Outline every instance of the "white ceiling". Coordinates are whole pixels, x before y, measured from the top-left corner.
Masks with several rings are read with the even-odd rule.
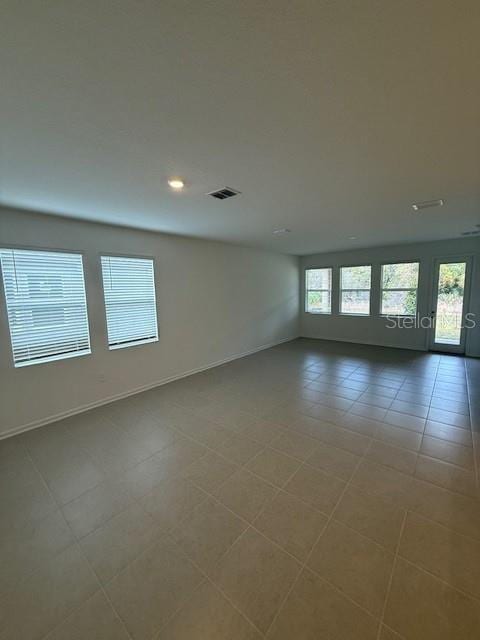
[[[456,237],[480,222],[480,2],[473,0],[179,0],[126,1],[66,0],[60,2],[3,0],[0,21],[0,53],[2,57],[2,142],[0,200],[5,204],[86,219],[216,239],[298,254],[345,248]],[[204,193],[226,185],[242,191],[241,195],[226,201],[213,200]],[[444,197],[445,207],[412,214],[411,202]],[[171,175],[183,176],[188,186],[183,193],[172,193],[165,181]],[[291,234],[280,236],[271,234],[276,227],[290,227]]]

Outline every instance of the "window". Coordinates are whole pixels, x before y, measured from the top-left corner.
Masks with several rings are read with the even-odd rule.
[[[363,315],[370,315],[370,309],[371,270],[371,266],[364,266],[341,267],[340,274],[340,312],[344,314]]]
[[[59,252],[7,249],[0,249],[0,260],[2,271],[14,363],[17,367],[87,354],[91,354],[82,255]]]
[[[153,259],[102,256],[101,260],[105,301],[108,339],[109,348],[113,349],[157,341],[158,335],[155,292],[154,279],[154,268]]]
[[[417,295],[419,268],[419,262],[408,263],[386,264],[382,266],[381,314],[386,315],[403,315],[401,316],[415,315],[417,307]]]
[[[323,268],[321,269],[310,269],[306,270],[306,301],[305,308],[308,313],[320,313],[331,314],[332,271],[332,268]]]

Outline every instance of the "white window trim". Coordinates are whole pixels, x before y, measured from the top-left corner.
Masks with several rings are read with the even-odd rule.
[[[372,285],[372,280],[373,264],[356,264],[354,265],[343,265],[339,266],[339,296],[338,300],[339,314],[343,316],[362,317],[371,317],[372,315],[371,311]],[[342,269],[355,268],[358,267],[370,267],[370,288],[342,288]],[[342,292],[353,292],[351,291],[358,292],[365,291],[369,293],[369,311],[365,313],[346,312],[342,311]]]
[[[309,314],[316,315],[332,315],[332,306],[333,284],[333,267],[310,267],[305,269],[305,275],[304,279],[305,283],[305,302],[304,311]],[[330,270],[330,289],[324,289],[308,288],[308,277],[307,275],[308,271],[313,271],[316,270]],[[329,311],[312,311],[308,309],[308,296],[309,292],[325,292],[330,293],[330,304]]]
[[[159,342],[158,317],[157,301],[156,292],[155,265],[155,259],[150,256],[146,256],[106,253],[100,254],[100,262],[105,311],[105,328],[107,340],[107,346],[110,351],[131,347],[139,346],[147,344]],[[155,324],[155,336],[151,336],[134,340],[127,340],[120,342],[116,342],[110,343],[108,323],[107,297],[105,288],[105,284],[103,268],[103,259],[125,259],[150,261],[152,264],[152,300],[154,312]]]
[[[34,247],[22,245],[13,245],[7,243],[0,245],[0,250],[23,252],[64,254],[68,256],[76,256],[80,257],[82,280],[82,289],[85,312],[86,336],[86,348],[79,350],[68,351],[61,353],[37,357],[29,360],[15,361],[13,333],[9,315],[9,307],[2,268],[2,264],[0,259],[0,290],[3,294],[6,312],[6,320],[9,332],[11,349],[12,362],[15,368],[21,368],[39,364],[43,364],[89,355],[92,353],[91,349],[90,326],[88,312],[88,306],[86,290],[85,276],[84,255],[82,251],[74,250],[45,247]]]
[[[125,348],[129,347],[138,346],[145,344],[154,343],[159,341],[158,335],[156,338],[152,338],[142,339],[137,341],[131,342],[120,343],[109,345],[109,350],[116,350]]]
[[[415,317],[418,309],[418,286],[420,274],[420,261],[411,260],[410,261],[390,262],[381,264],[380,281],[380,296],[379,305],[380,303],[379,315],[382,317]],[[383,272],[384,266],[396,265],[399,264],[418,264],[417,283],[417,287],[397,288],[383,288]],[[416,303],[415,308],[415,312],[412,314],[404,314],[386,313],[382,311],[383,301],[383,291],[393,292],[400,291],[413,291],[416,293],[415,300]]]

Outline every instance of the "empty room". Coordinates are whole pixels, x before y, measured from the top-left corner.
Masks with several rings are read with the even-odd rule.
[[[480,5],[477,0],[116,0],[93,1],[3,0],[0,19],[0,640],[474,640],[480,638]]]

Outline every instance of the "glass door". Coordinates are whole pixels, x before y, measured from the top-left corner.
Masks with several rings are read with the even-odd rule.
[[[465,316],[468,309],[468,284],[470,272],[470,260],[466,258],[453,258],[446,260],[437,260],[435,264],[433,293],[431,318],[432,316],[430,346],[431,350],[459,353],[465,353],[465,332],[466,320]]]

